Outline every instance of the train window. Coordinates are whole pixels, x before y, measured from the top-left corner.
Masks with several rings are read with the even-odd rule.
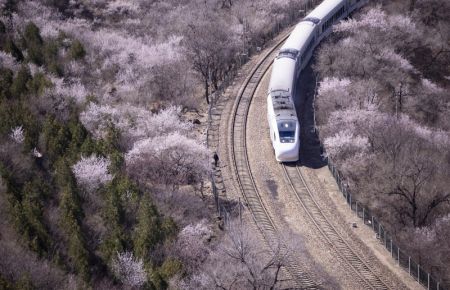
[[[298,54],[298,50],[292,49],[282,49],[278,54],[277,58],[279,58],[286,57],[291,58],[295,60]]]
[[[308,44],[308,45],[303,54],[306,56],[313,47],[315,43],[315,37],[313,37]]]
[[[318,24],[320,21],[320,19],[313,17],[307,17],[302,20],[303,21],[309,21],[313,23],[314,24]]]
[[[309,21],[315,24],[319,24],[320,20],[319,18],[313,17],[306,17],[305,19],[304,17],[302,21]]]
[[[295,141],[295,135],[296,125],[295,121],[279,121],[278,124],[278,129],[281,143],[294,143]]]
[[[286,138],[294,138],[295,136],[295,131],[281,131],[279,132],[280,136],[281,139]]]

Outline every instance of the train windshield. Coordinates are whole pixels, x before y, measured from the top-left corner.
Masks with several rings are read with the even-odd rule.
[[[299,51],[295,49],[282,49],[278,54],[277,58],[287,57],[295,60],[297,56]]]
[[[294,121],[286,121],[280,120],[282,121],[278,121],[278,128],[280,140],[281,143],[294,143],[295,141],[296,122]]]

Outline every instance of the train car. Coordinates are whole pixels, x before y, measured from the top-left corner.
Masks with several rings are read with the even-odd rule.
[[[299,125],[292,97],[293,87],[295,77],[296,65],[296,59],[284,56],[282,57],[277,57],[274,61],[269,87],[270,93],[269,92],[267,102],[268,106],[267,117],[269,121],[269,126],[270,136],[274,149],[276,158],[278,162],[298,161],[299,141]]]
[[[299,157],[300,139],[300,124],[298,120],[293,100],[296,81],[302,69],[306,66],[310,59],[314,49],[324,37],[331,33],[331,28],[333,24],[345,17],[355,9],[363,5],[368,0],[325,0],[310,13],[297,25],[281,48],[274,62],[268,91],[267,102],[267,115],[269,126],[270,136],[275,154],[276,160],[280,162],[293,162],[298,161]]]
[[[325,37],[332,32],[331,28],[333,24],[348,15],[348,6],[349,0],[325,0],[319,5],[310,13],[308,15],[306,19],[312,19],[317,22],[319,38],[317,41],[319,42]]]
[[[313,26],[307,23],[298,24],[280,50],[274,62],[269,87],[269,93],[267,98],[269,127],[271,141],[275,152],[276,160],[280,162],[293,162],[298,160],[300,141],[300,125],[298,121],[293,98],[293,93],[295,89],[296,80],[301,70],[308,61],[303,57],[310,54],[313,46],[315,35]]]
[[[301,71],[308,63],[312,55],[315,46],[317,42],[318,33],[317,32],[317,26],[313,22],[307,21],[302,21],[295,27],[299,30],[293,32],[288,39],[292,39],[296,41],[299,52],[297,59],[297,63],[296,80]]]

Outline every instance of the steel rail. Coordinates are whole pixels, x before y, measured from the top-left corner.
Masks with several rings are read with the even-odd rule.
[[[232,117],[228,126],[231,148],[230,157],[236,180],[243,197],[258,228],[269,245],[277,239],[277,228],[266,207],[263,202],[251,171],[247,153],[246,134],[247,117],[251,102],[257,88],[263,77],[272,64],[276,51],[290,35],[288,33],[278,41],[258,62],[247,77],[240,89],[232,109]],[[296,185],[288,172],[287,166],[283,164],[285,175],[297,198],[311,220],[330,246],[346,264],[359,278],[359,282],[364,285],[364,289],[390,289],[370,267],[352,248],[325,216],[313,197],[310,189],[297,166],[296,168],[298,180]],[[288,261],[287,272],[297,281],[300,288],[317,289],[321,286],[313,281],[318,281],[310,274],[303,270],[299,261],[292,258]],[[306,195],[299,195],[299,188],[306,189]]]
[[[347,266],[360,277],[360,281],[365,285],[365,289],[390,289],[371,268],[352,248],[348,243],[330,222],[314,198],[308,183],[306,182],[300,169],[296,164],[295,167],[284,164],[281,164],[287,180],[294,192],[297,198],[311,220],[317,228],[331,248],[333,248],[342,260],[346,262]]]
[[[232,109],[232,116],[229,127],[231,139],[231,163],[234,168],[236,181],[253,218],[257,226],[267,243],[272,246],[277,239],[277,231],[276,226],[263,202],[254,180],[250,167],[247,151],[246,138],[246,127],[248,111],[255,92],[264,75],[271,66],[276,52],[290,34],[283,37],[260,59],[242,85]],[[287,271],[300,289],[319,289],[320,285],[314,281],[318,279],[311,278],[311,274],[302,269],[300,261],[291,256],[287,259]]]

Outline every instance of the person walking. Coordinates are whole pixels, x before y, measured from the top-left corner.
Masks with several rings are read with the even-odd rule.
[[[214,166],[217,167],[218,165],[219,157],[217,153],[218,152],[214,152],[213,159],[214,157]]]

